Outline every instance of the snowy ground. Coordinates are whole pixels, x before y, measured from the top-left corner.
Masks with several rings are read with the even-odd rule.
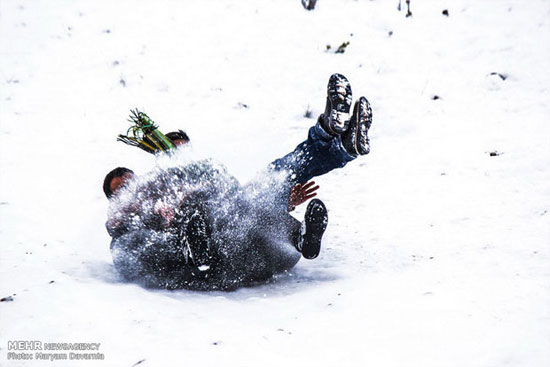
[[[319,0],[316,10],[307,13],[298,1],[90,1],[2,0],[0,10],[0,297],[12,297],[0,304],[0,366],[137,366],[229,365],[234,366],[550,366],[550,53],[550,0],[436,0],[412,1],[413,18],[397,11],[397,1]],[[194,155],[216,157],[244,183],[273,159],[295,148],[314,121],[303,116],[309,105],[315,117],[324,107],[325,84],[333,71],[349,77],[356,97],[365,94],[373,104],[372,154],[317,180],[330,217],[321,257],[313,261],[301,261],[294,270],[265,285],[228,292],[153,291],[120,282],[112,265],[104,223],[107,204],[100,187],[105,173],[118,164],[131,167],[144,174],[156,163],[151,156],[115,141],[116,134],[125,132],[129,108],[142,107],[165,131],[183,127],[193,139]],[[8,361],[8,341],[99,342],[104,361]],[[351,42],[342,55],[332,52],[344,41]]]

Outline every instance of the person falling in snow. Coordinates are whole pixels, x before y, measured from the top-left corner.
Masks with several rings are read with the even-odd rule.
[[[333,74],[329,79],[325,112],[319,118],[316,125],[310,128],[307,139],[296,147],[294,151],[272,162],[259,179],[243,186],[221,166],[207,160],[165,169],[158,169],[142,177],[136,177],[131,170],[119,167],[108,174],[104,182],[104,191],[110,202],[109,216],[107,228],[112,238],[111,251],[115,267],[124,278],[151,287],[170,289],[229,290],[267,280],[276,274],[290,269],[302,258],[313,259],[318,256],[328,218],[327,209],[320,199],[313,199],[309,202],[302,223],[288,214],[289,210],[314,196],[317,189],[311,179],[342,167],[359,156],[370,152],[368,133],[372,120],[372,110],[366,98],[362,97],[355,103],[352,116],[348,119],[352,101],[351,85],[342,74]]]

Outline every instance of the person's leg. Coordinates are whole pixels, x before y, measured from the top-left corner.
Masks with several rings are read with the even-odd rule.
[[[358,156],[355,151],[349,152],[343,143],[342,137],[346,132],[350,123],[348,119],[352,100],[352,93],[351,86],[346,77],[340,74],[333,74],[329,79],[327,87],[327,99],[324,113],[320,116],[316,125],[310,128],[308,138],[296,147],[294,151],[271,163],[270,168],[275,171],[286,171],[288,175],[288,180],[290,184],[304,183],[312,178],[329,172],[334,169],[342,167]]]
[[[290,215],[286,213],[279,215],[274,215],[271,213],[261,213],[256,213],[257,217],[256,224],[249,234],[248,241],[251,245],[249,253],[248,265],[250,274],[250,279],[256,281],[263,280],[267,280],[275,274],[289,270],[294,267],[301,257],[300,253],[296,247],[300,234],[301,223]]]
[[[322,175],[327,173],[334,169],[343,167],[349,162],[355,159],[358,156],[348,153],[344,147],[340,135],[333,136],[324,130],[319,121],[315,126],[311,127],[308,134],[308,138],[297,146],[294,151],[281,158],[277,159],[270,164],[270,168],[275,171],[287,171],[291,182],[294,184],[299,183],[304,183],[314,177]]]
[[[372,110],[368,101],[365,97],[360,97],[355,104],[352,116],[347,123],[348,129],[339,135],[330,134],[327,129],[327,120],[322,114],[315,126],[310,128],[307,140],[298,145],[294,151],[271,163],[270,168],[274,171],[281,171],[285,172],[283,185],[278,186],[277,194],[280,201],[279,205],[284,206],[288,205],[288,197],[291,187],[296,184],[303,184],[312,178],[329,172],[334,169],[343,167],[350,161],[361,155],[369,154],[370,146],[368,131],[372,122]]]
[[[327,123],[322,114],[315,126],[310,128],[307,140],[298,145],[294,151],[271,163],[271,168],[275,171],[287,170],[290,183],[304,183],[316,176],[322,175],[336,168],[340,168],[360,155],[367,155],[370,150],[370,142],[368,136],[368,132],[372,122],[372,109],[366,97],[360,97],[356,102],[346,131],[338,135],[330,134],[326,127]]]
[[[260,240],[255,248],[260,248],[262,254],[266,258],[272,273],[282,272],[291,268],[297,263],[300,257],[298,253],[307,259],[315,259],[319,254],[321,246],[321,239],[327,226],[328,220],[327,209],[321,200],[317,199],[312,199],[308,205],[302,223],[287,213],[279,213],[279,214],[260,212],[258,213],[258,220],[251,233],[253,237]]]

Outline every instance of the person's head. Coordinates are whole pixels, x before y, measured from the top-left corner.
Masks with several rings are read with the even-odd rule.
[[[131,180],[134,176],[134,172],[128,168],[122,167],[117,167],[111,171],[107,174],[104,180],[103,186],[103,190],[108,199],[110,199],[117,194],[119,190]]]
[[[189,143],[190,140],[188,136],[184,131],[180,130],[176,131],[170,132],[164,135],[169,138],[176,146],[180,146]]]

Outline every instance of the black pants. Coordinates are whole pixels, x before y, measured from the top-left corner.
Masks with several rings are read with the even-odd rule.
[[[210,224],[212,228],[211,241],[212,259],[211,268],[206,274],[198,273],[196,268],[186,260],[181,239],[174,231],[160,231],[149,229],[135,229],[112,239],[111,250],[115,267],[126,280],[133,281],[148,287],[171,289],[222,290],[229,290],[267,280],[275,274],[291,269],[299,260],[301,256],[296,249],[301,223],[288,214],[270,212],[248,217],[247,223],[232,220],[227,223],[217,223],[214,219]],[[232,223],[240,224],[232,227]]]

